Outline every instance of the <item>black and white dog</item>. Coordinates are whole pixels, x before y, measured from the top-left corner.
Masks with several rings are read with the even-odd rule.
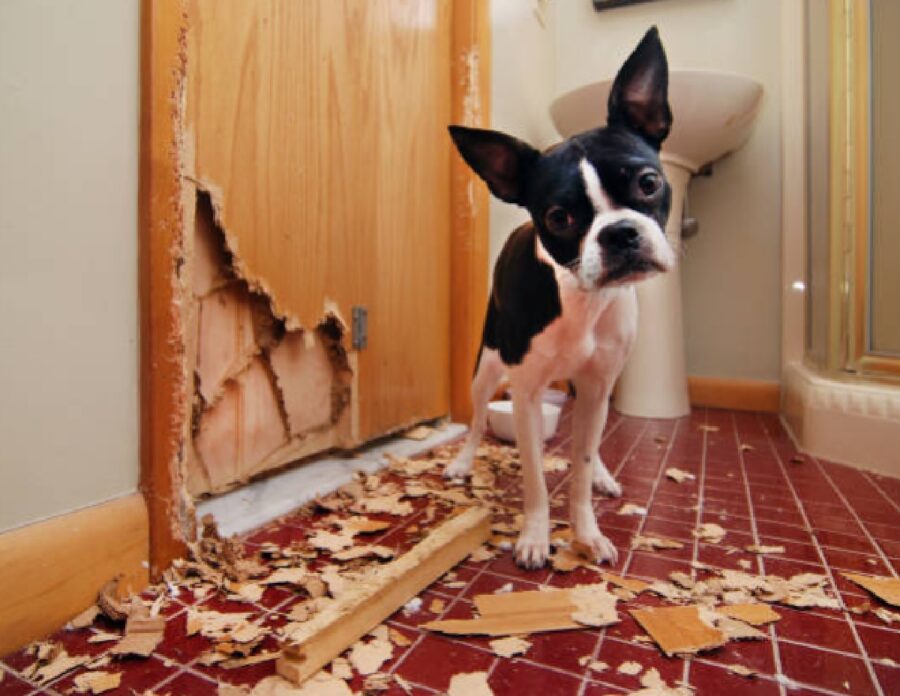
[[[514,552],[518,564],[531,568],[543,566],[549,554],[549,506],[543,468],[541,395],[552,380],[571,379],[576,389],[572,431],[570,517],[575,539],[590,549],[598,561],[616,561],[618,551],[600,531],[592,508],[591,486],[616,497],[622,491],[599,457],[599,446],[606,421],[610,394],[633,344],[637,323],[636,282],[673,267],[676,256],[663,233],[672,195],[659,163],[659,147],[670,131],[672,118],[667,99],[668,67],[656,27],[651,28],[618,72],[609,96],[607,126],[579,134],[542,152],[501,132],[452,126],[449,131],[462,157],[499,199],[525,207],[533,219],[510,235],[496,264],[472,392],[474,416],[467,441],[444,475],[456,478],[470,473],[475,452],[484,433],[487,405],[505,372],[509,375],[524,488],[524,523]]]

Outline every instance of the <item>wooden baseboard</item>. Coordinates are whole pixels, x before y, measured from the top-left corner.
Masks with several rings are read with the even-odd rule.
[[[108,502],[0,534],[0,657],[32,641],[52,633],[91,604],[104,583],[119,574],[123,575],[121,589],[139,591],[147,584],[148,532],[147,508],[142,496],[137,493]]]
[[[708,377],[689,376],[688,384],[691,406],[704,406],[737,410],[776,413],[780,412],[780,384],[776,382]]]

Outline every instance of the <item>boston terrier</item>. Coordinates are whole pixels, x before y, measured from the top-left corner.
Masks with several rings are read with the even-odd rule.
[[[472,390],[474,418],[465,444],[444,473],[449,479],[468,475],[485,428],[487,405],[504,374],[509,376],[523,478],[525,519],[514,551],[517,564],[530,569],[543,566],[549,554],[549,506],[543,468],[541,395],[553,380],[570,379],[576,390],[572,429],[570,519],[575,538],[600,561],[616,562],[617,550],[600,531],[592,508],[591,487],[616,497],[622,490],[599,457],[600,440],[607,418],[609,397],[635,339],[638,309],[634,283],[672,268],[677,258],[664,233],[672,194],[661,167],[658,150],[671,129],[672,117],[667,98],[668,66],[658,32],[653,26],[619,70],[608,99],[607,126],[581,133],[542,152],[515,138],[496,131],[450,126],[450,135],[463,158],[499,199],[527,208],[532,220],[510,234],[496,263]]]

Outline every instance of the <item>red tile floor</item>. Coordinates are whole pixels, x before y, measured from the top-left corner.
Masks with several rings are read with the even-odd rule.
[[[801,464],[793,461],[796,451],[775,415],[701,409],[675,422],[611,416],[600,452],[623,486],[623,499],[649,508],[646,518],[615,514],[622,501],[597,498],[596,508],[602,529],[620,549],[618,572],[646,579],[663,578],[670,570],[690,571],[691,560],[737,569],[739,558],[751,560],[760,574],[824,573],[849,607],[873,598],[837,574],[844,569],[891,576],[900,572],[900,481],[805,457]],[[614,667],[629,659],[657,669],[670,684],[682,679],[703,695],[806,694],[900,695],[900,626],[889,627],[873,616],[821,609],[805,611],[776,607],[783,619],[769,628],[770,640],[732,644],[689,660],[663,657],[655,647],[628,641],[641,631],[624,610],[621,623],[603,630],[583,630],[531,636],[532,646],[522,658],[496,658],[483,638],[451,638],[418,630],[417,624],[436,618],[426,610],[410,615],[398,611],[389,622],[412,640],[382,668],[406,678],[416,695],[443,693],[454,673],[485,670],[496,696],[539,694],[543,696],[589,696],[630,692],[639,688],[638,677],[617,673]],[[249,685],[273,672],[272,662],[234,670],[204,667],[195,660],[209,645],[204,637],[185,638],[185,604],[175,600],[168,605],[166,639],[150,659],[113,663],[124,675],[119,693],[216,694],[217,680]],[[452,590],[438,583],[424,593],[426,609],[434,597],[447,601],[441,617],[470,618],[473,596],[511,583],[516,590],[596,581],[596,573],[582,568],[567,574],[517,569],[508,552],[486,563],[462,563],[456,571],[467,586]],[[71,691],[73,673],[38,690],[18,674],[31,661],[22,652],[7,656],[0,665],[6,672],[0,694],[62,694]],[[281,543],[304,538],[309,519],[294,515],[246,536],[248,549],[268,539]],[[296,596],[285,590],[271,587],[254,610],[272,626],[283,625]],[[630,537],[637,532],[658,534],[685,541],[685,549],[653,553],[628,550]],[[106,646],[86,643],[92,629],[57,634],[71,654],[102,653]],[[694,540],[690,531],[703,521],[715,521],[729,532],[722,546]],[[785,545],[786,554],[762,557],[726,550],[752,542]],[[418,514],[399,521],[379,542],[403,549],[404,528],[417,524]],[[558,435],[547,446],[552,453],[567,454],[569,419],[565,412]],[[614,666],[603,673],[589,673],[578,661],[585,654]],[[678,484],[663,475],[669,465],[695,473],[696,480]],[[723,667],[737,662],[760,672],[755,680],[736,676]],[[247,611],[247,605],[212,599],[204,603],[221,611]],[[553,494],[564,490],[567,473],[547,475]],[[396,684],[385,694],[399,696],[403,692]],[[659,601],[643,595],[635,601],[651,604]],[[351,688],[362,689],[358,675]]]

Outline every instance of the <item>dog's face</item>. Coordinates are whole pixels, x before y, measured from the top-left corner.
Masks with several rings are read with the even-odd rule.
[[[659,148],[671,128],[672,118],[667,99],[668,67],[655,26],[646,35],[619,71],[609,96],[607,126],[579,134],[541,153],[524,142],[499,132],[451,126],[451,135],[462,156],[499,199],[527,207],[543,246],[555,262],[571,271],[585,290],[633,282],[673,267],[676,258],[663,232],[671,204],[671,190],[659,162]]]

